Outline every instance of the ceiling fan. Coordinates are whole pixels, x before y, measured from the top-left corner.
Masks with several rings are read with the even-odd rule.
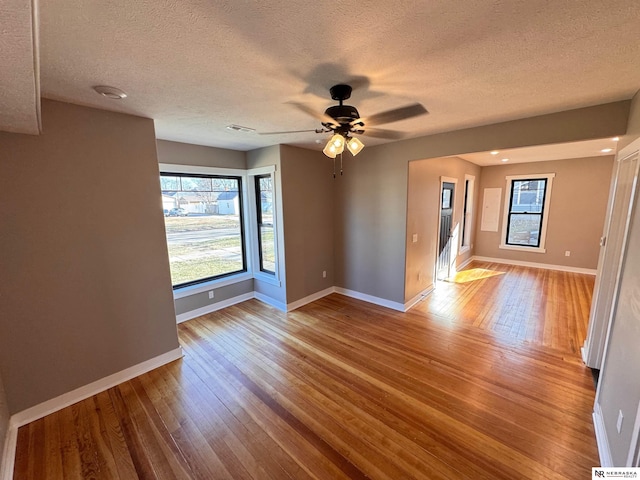
[[[402,132],[370,127],[398,121],[429,113],[424,106],[418,103],[378,113],[368,117],[361,117],[356,107],[342,103],[351,97],[352,87],[346,84],[338,84],[331,87],[329,91],[332,99],[338,101],[338,105],[331,106],[322,113],[315,111],[306,104],[291,102],[294,107],[319,120],[323,128],[312,130],[303,130],[283,132],[269,132],[262,135],[307,132],[326,133],[333,132],[334,134],[323,151],[326,155],[332,158],[343,151],[345,144],[352,154],[356,155],[364,146],[359,140],[351,135],[361,135],[389,139],[398,139],[403,137]]]

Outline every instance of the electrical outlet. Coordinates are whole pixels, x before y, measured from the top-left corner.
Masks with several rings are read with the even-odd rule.
[[[209,299],[213,299],[214,297],[214,291],[212,290],[213,291],[209,291],[208,294]]]
[[[618,434],[619,433],[621,433],[621,431],[623,420],[623,414],[621,410],[619,410],[619,413],[616,426]]]
[[[570,256],[571,252],[569,251],[565,251],[565,256],[568,257]]]
[[[327,274],[327,272],[325,271],[322,272],[322,277],[325,278],[326,278]]]
[[[413,234],[412,239],[413,243],[417,243],[418,239],[418,234]]]

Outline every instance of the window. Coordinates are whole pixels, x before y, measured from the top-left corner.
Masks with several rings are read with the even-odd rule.
[[[273,217],[273,183],[271,174],[255,176],[256,202],[256,210],[258,241],[259,265],[261,271],[271,274],[275,274],[275,241]]]
[[[238,176],[231,176],[183,173],[160,173],[161,189],[173,289],[200,283],[233,274],[247,271],[246,250],[244,238],[242,178]]]
[[[544,174],[540,175],[518,176],[507,177],[507,189],[509,196],[505,202],[505,220],[503,224],[503,243],[500,247],[544,253],[546,230],[552,182],[555,174]]]
[[[462,223],[461,252],[463,252],[469,249],[471,245],[472,227],[472,217],[473,209],[474,191],[475,177],[470,175],[465,175],[465,182],[464,199]]]

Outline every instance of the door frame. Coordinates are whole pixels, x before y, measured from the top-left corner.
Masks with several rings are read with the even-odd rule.
[[[438,195],[437,235],[435,245],[435,262],[433,274],[433,281],[434,287],[438,282],[437,278],[439,259],[439,245],[441,221],[442,209],[442,192],[444,183],[454,183],[454,192],[452,200],[452,229],[454,226],[454,222],[456,211],[456,201],[458,194],[458,178],[444,176],[440,176]],[[452,251],[449,261],[449,266],[454,265],[454,270],[458,252],[458,242],[452,242],[451,247]]]
[[[632,208],[636,199],[636,190],[640,168],[640,158],[631,173],[632,181],[628,205],[623,206],[625,226],[620,247],[619,256],[614,275],[615,283],[611,295],[609,310],[602,318],[595,318],[595,312],[602,300],[598,295],[602,281],[603,265],[607,247],[610,245],[609,238],[610,230],[613,223],[613,211],[615,204],[615,197],[620,180],[619,174],[622,162],[636,155],[640,155],[640,139],[637,139],[616,154],[616,172],[612,181],[607,209],[605,228],[603,234],[606,243],[601,248],[597,269],[587,334],[582,351],[582,357],[585,364],[590,368],[601,369],[604,361],[607,343],[612,321],[615,313],[615,306],[618,296],[619,284],[621,276],[621,268],[624,261],[624,253],[628,238]]]

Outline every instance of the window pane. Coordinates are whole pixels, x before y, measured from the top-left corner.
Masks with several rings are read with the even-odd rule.
[[[240,182],[239,178],[227,178],[217,184],[223,187],[231,187],[227,190],[215,190],[213,186],[215,179],[211,177],[179,176],[182,188],[178,191],[164,190],[170,183],[165,178],[176,178],[162,175],[161,179],[164,214],[172,281],[174,286],[192,283],[245,270],[241,209]]]
[[[513,181],[512,188],[511,212],[516,213],[541,213],[544,205],[544,200],[546,183],[546,179],[539,179],[537,180],[531,180]]]
[[[507,240],[507,244],[534,246],[539,246],[539,235],[541,223],[541,215],[519,214],[511,214],[510,219],[508,236]]]
[[[258,220],[260,265],[260,270],[271,273],[275,273],[275,240],[273,224],[273,188],[272,177],[268,175],[256,177],[257,215]]]

